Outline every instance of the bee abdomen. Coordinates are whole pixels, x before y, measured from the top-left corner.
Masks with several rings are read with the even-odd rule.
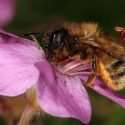
[[[110,65],[110,69],[114,69],[118,68],[123,65],[125,65],[125,60],[119,59],[117,60],[113,63]]]
[[[121,59],[119,59],[115,60],[112,64],[110,64],[107,69],[108,70],[110,74],[110,78],[113,80],[113,84],[115,85],[117,90],[119,90],[123,88],[125,88],[125,60]]]
[[[110,77],[114,79],[123,77],[124,75],[125,77],[125,60],[120,59],[122,60],[119,59],[117,60],[111,64],[110,65],[108,68],[108,70],[110,73]]]

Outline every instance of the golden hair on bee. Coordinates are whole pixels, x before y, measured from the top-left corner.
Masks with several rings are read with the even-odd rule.
[[[125,88],[125,46],[123,42],[119,40],[112,36],[108,35],[104,32],[101,29],[98,23],[89,22],[77,23],[67,23],[66,21],[66,23],[59,25],[59,27],[54,28],[47,32],[47,35],[45,39],[45,46],[43,47],[45,51],[47,59],[51,62],[54,63],[62,63],[67,60],[74,59],[72,60],[77,60],[83,62],[88,62],[92,64],[92,72],[87,81],[86,80],[86,85],[90,86],[94,84],[94,80],[98,77],[102,80],[104,85],[113,90],[119,90]]]
[[[94,36],[98,37],[99,33],[100,33],[101,29],[98,23],[92,22],[86,23],[88,22],[83,22],[85,23],[64,23],[64,26],[67,30],[68,28],[69,33],[73,35],[77,35],[83,37],[84,34],[84,38],[89,38]]]

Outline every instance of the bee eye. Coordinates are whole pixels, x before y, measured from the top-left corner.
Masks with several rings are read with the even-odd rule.
[[[51,36],[50,41],[50,47],[53,49],[59,48],[57,47],[61,45],[60,44],[64,43],[65,39],[66,39],[68,34],[66,29],[62,28],[61,29],[54,31]]]

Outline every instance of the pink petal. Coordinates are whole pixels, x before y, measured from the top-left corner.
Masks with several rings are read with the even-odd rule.
[[[15,0],[0,0],[0,27],[6,24],[11,21],[14,15],[15,3],[14,5]]]
[[[42,50],[38,49],[34,43],[32,41],[21,38],[11,34],[7,33],[3,31],[0,31],[0,95],[13,96],[15,96],[24,93],[25,91],[36,83],[38,79],[39,73],[37,69],[34,65],[34,63],[42,59],[42,55],[44,58],[44,54]]]
[[[115,27],[115,31],[120,33],[120,36],[123,41],[125,41],[125,28],[121,27]]]
[[[41,107],[45,112],[54,116],[63,117],[70,117],[78,119],[87,124],[90,121],[91,117],[91,106],[90,104],[88,95],[79,78],[74,76],[74,77],[72,76],[64,75],[58,72],[54,71],[50,65],[48,63],[44,62],[40,62],[35,64],[40,71],[40,75],[37,87],[38,91],[38,101]]]
[[[113,91],[110,89],[109,89],[105,86],[98,80],[96,80],[95,85],[92,87],[91,88],[102,95],[105,96],[115,102],[122,106],[124,109],[125,107],[125,96],[119,95],[118,92]]]

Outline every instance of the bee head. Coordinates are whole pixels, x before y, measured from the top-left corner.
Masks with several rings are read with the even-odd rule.
[[[53,31],[49,37],[48,43],[44,45],[46,46],[44,47],[46,50],[46,54],[47,58],[51,60],[52,58],[56,58],[58,60],[60,57],[61,59],[61,54],[63,51],[64,47],[68,48],[67,42],[68,34],[67,30],[63,28],[56,30],[54,32]]]

